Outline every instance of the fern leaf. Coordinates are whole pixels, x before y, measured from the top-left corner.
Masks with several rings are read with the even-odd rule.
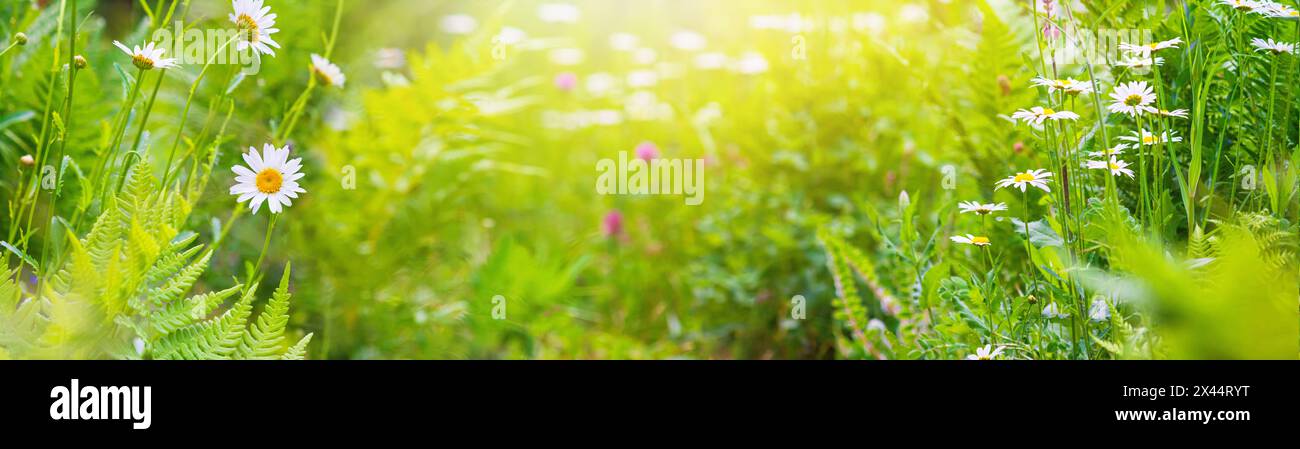
[[[149,317],[150,325],[150,330],[155,338],[169,334],[177,330],[201,321],[217,309],[230,297],[239,291],[242,286],[236,286],[226,290],[198,295],[182,301],[176,301],[165,306],[160,312]]]
[[[146,295],[142,304],[137,304],[135,308],[145,310],[164,307],[178,300],[190,290],[201,274],[205,271],[212,256],[212,251],[208,251],[201,257],[189,265],[159,287],[151,289]]]
[[[154,348],[154,357],[162,359],[230,359],[236,352],[251,312],[256,285],[248,289],[240,299],[217,319],[185,327],[162,338]]]
[[[309,333],[301,339],[294,345],[286,351],[280,360],[304,360],[306,353],[306,347],[310,341],[314,334]]]
[[[7,270],[0,282],[0,348],[5,354],[4,358],[20,356],[33,350],[40,335],[44,322],[39,312],[38,302],[33,301],[24,301],[21,290],[13,280],[17,270]]]
[[[245,331],[238,352],[238,359],[274,359],[279,358],[284,350],[284,333],[288,320],[288,314],[290,295],[288,291],[288,281],[290,277],[290,266],[286,265],[281,281],[277,289],[254,324]]]

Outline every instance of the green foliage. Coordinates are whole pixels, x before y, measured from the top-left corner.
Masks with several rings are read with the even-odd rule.
[[[5,331],[0,343],[6,357],[22,358],[235,359],[302,358],[310,333],[291,348],[285,340],[289,298],[287,266],[280,285],[255,322],[250,323],[256,289],[237,286],[225,290],[187,296],[209,263],[213,253],[194,244],[197,234],[180,234],[177,228],[185,219],[189,205],[178,195],[158,188],[147,160],[137,164],[123,192],[115,197],[112,210],[98,217],[89,234],[80,240],[69,234],[69,258],[41,296],[27,297],[13,280],[13,271],[0,285],[0,315]],[[240,299],[221,312],[226,301],[237,294]]]
[[[1253,50],[1250,39],[1300,40],[1296,24],[1235,12],[1210,0],[1053,2],[1054,14],[1011,0],[800,2],[773,0],[674,3],[672,9],[597,0],[575,0],[583,19],[562,25],[538,20],[535,2],[271,1],[282,46],[251,75],[230,64],[140,73],[110,42],[143,43],[156,26],[147,18],[184,4],[173,18],[196,30],[226,27],[227,2],[117,2],[79,1],[79,11],[59,15],[56,2],[0,2],[0,39],[22,30],[32,42],[0,56],[0,187],[8,198],[2,247],[8,274],[0,283],[0,357],[11,358],[400,358],[764,358],[961,359],[984,346],[1003,347],[1003,359],[1276,358],[1295,356],[1300,208],[1300,116],[1296,61]],[[684,207],[681,198],[595,194],[592,165],[652,142],[665,158],[706,160],[704,205]],[[1126,150],[1124,160],[1147,168],[1144,179],[1114,178],[1113,191],[1102,171],[1075,168],[1137,128],[1133,118],[1104,111],[1112,85],[1141,80],[1157,88],[1160,109],[1188,109],[1188,117],[1158,123],[1183,138],[1178,144]],[[303,161],[303,194],[265,235],[265,215],[248,215],[227,192],[244,150],[268,143],[290,146]],[[1087,30],[1150,30],[1152,40],[1183,39],[1179,48],[1162,50],[1160,71],[1127,71],[1110,60],[1048,64],[1045,59]],[[1050,192],[996,189],[993,182],[1034,167],[1056,172]],[[1036,105],[1079,113],[1077,121],[1041,127],[1016,124],[1010,114]],[[1099,95],[1060,96],[1032,86],[1036,76],[1096,81]],[[322,85],[306,67],[314,53],[338,63],[349,80],[344,88]],[[441,28],[440,17],[454,13],[475,16],[478,29],[462,35]],[[708,41],[701,53],[671,45],[679,28],[698,30]],[[24,164],[26,154],[44,158],[61,174],[53,191],[40,188],[44,168]],[[984,216],[957,211],[961,202],[1006,203],[1007,210]],[[72,21],[76,51],[91,63],[74,78],[66,68]],[[631,52],[610,47],[614,32],[640,37]],[[506,24],[529,35],[516,44],[500,38]],[[582,50],[581,62],[556,62],[554,51]],[[1047,20],[1068,30],[1064,39],[1045,38]],[[705,68],[695,58],[719,54],[729,63]],[[262,282],[262,274],[284,266],[279,285]],[[953,242],[965,235],[985,237],[987,247]],[[740,61],[758,56],[761,68],[742,71]],[[333,36],[336,5],[343,32]]]

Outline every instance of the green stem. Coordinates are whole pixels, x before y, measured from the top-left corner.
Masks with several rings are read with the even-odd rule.
[[[1138,140],[1137,151],[1139,162],[1139,183],[1140,195],[1138,208],[1140,217],[1144,227],[1149,229],[1150,223],[1148,206],[1149,202],[1148,189],[1147,162],[1147,151],[1146,136],[1148,131],[1145,130],[1141,111],[1134,117],[1137,125]],[[1157,138],[1153,133],[1153,138]]]
[[[161,85],[165,78],[166,70],[164,69],[159,72],[158,77],[152,92],[150,98],[145,107],[144,113],[131,147],[124,156],[124,161],[127,155],[137,152],[141,143],[147,125]],[[124,163],[119,181],[113,192],[120,191],[126,180],[127,175],[130,171],[131,167],[130,163]],[[103,195],[108,192],[102,192]]]
[[[13,42],[3,50],[1,51],[0,52],[0,57],[2,57],[15,47],[19,46],[17,42]]]
[[[58,150],[54,163],[60,165],[61,160],[66,151],[66,147],[73,124],[73,118],[71,112],[75,96],[75,87],[78,69],[75,62],[76,54],[76,37],[78,29],[77,14],[77,0],[72,0],[70,13],[71,17],[71,25],[68,37],[69,44],[68,63],[69,79],[64,108],[65,124]],[[61,170],[55,169],[55,184],[53,189],[50,193],[50,203],[44,226],[46,234],[43,242],[39,268],[42,272],[38,277],[36,295],[38,302],[43,294],[43,286],[45,281],[53,271],[51,267],[46,266],[46,261],[51,251],[50,246],[55,238],[53,234],[53,218],[56,212],[62,174]]]
[[[317,84],[316,76],[311,76],[305,89],[295,101],[281,122],[281,126],[273,140],[276,146],[283,145],[291,136]],[[331,58],[336,43],[344,7],[344,0],[339,0],[336,4],[336,8],[331,31],[327,40],[324,57],[327,59]]]
[[[139,96],[146,71],[143,69],[139,69],[131,92],[119,113],[119,117],[114,127],[113,139],[108,147],[102,149],[102,153],[96,167],[92,185],[99,188],[100,193],[107,189],[101,183],[105,182],[108,178],[107,170],[109,166],[108,162],[114,158],[116,152],[120,151],[121,144],[129,125],[132,110]],[[84,211],[79,211],[77,216],[74,220],[74,224],[78,225]]]
[[[164,169],[164,177],[162,185],[165,189],[170,181],[172,165],[182,137],[187,124],[188,116],[195,96],[200,85],[211,65],[215,60],[217,56],[223,53],[228,46],[240,37],[239,33],[237,35],[228,40],[219,47],[207,60],[190,88],[179,122],[176,136],[169,152],[169,156]]]
[[[54,98],[58,89],[49,89],[46,94],[46,98],[40,135],[37,140],[36,159],[38,163],[31,172],[30,180],[23,183],[19,190],[20,205],[16,215],[17,220],[11,220],[11,225],[8,241],[13,241],[19,228],[17,224],[26,215],[25,224],[21,227],[26,230],[32,229],[36,202],[39,198],[40,176],[47,157],[47,144],[54,105]],[[61,72],[59,64],[61,59],[62,42],[56,39],[53,48],[53,55],[50,71],[51,84],[55,83]],[[66,7],[67,0],[61,0],[59,16],[56,35],[62,34],[64,28]],[[31,233],[27,232],[19,242],[19,248],[26,251]]]
[[[259,272],[262,264],[265,259],[270,244],[274,229],[280,214],[272,214],[268,221],[268,225],[263,245],[259,256],[248,275],[249,277],[245,283],[246,287],[251,285]],[[232,220],[234,215],[232,212]]]
[[[1266,141],[1266,155],[1264,163],[1265,165],[1264,169],[1271,170],[1275,164],[1274,151],[1273,147],[1274,137],[1273,120],[1275,111],[1276,99],[1276,85],[1279,54],[1273,57],[1269,88],[1269,102],[1267,119],[1265,123]],[[1274,213],[1278,213],[1276,198],[1273,198],[1274,202],[1272,209]]]

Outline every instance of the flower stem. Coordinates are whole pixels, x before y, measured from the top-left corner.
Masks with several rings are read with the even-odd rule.
[[[18,42],[13,42],[3,50],[0,50],[0,57],[1,57],[8,53],[9,51],[18,46]]]
[[[1266,142],[1266,156],[1264,162],[1265,169],[1272,169],[1275,163],[1273,146],[1274,136],[1273,122],[1276,102],[1276,86],[1278,67],[1278,60],[1281,55],[1277,55],[1273,58],[1269,86],[1269,100],[1267,121],[1265,122]],[[1275,197],[1272,209],[1274,213],[1279,213]]]
[[[57,154],[53,163],[61,166],[61,160],[66,151],[66,147],[73,124],[73,118],[71,112],[74,101],[75,87],[78,70],[75,63],[76,52],[77,20],[77,0],[72,0],[70,13],[71,23],[68,39],[69,43],[68,64],[67,68],[69,73],[67,96],[65,100],[64,113],[66,124],[62,133]],[[54,270],[45,264],[51,250],[50,246],[56,238],[53,234],[53,218],[56,212],[62,174],[62,170],[56,169],[54,187],[50,193],[50,202],[46,219],[43,224],[46,234],[43,242],[39,268],[43,273],[38,275],[36,297],[38,302],[43,294],[43,286],[46,279]]]
[[[267,254],[274,228],[278,220],[279,214],[272,214],[268,222],[268,226],[260,255],[248,274],[248,278],[245,283],[247,288],[254,280],[259,272],[266,255]],[[232,221],[235,214],[232,212]]]
[[[39,193],[41,172],[46,160],[48,147],[47,142],[51,127],[54,104],[54,98],[59,89],[48,89],[46,93],[45,104],[43,109],[40,135],[36,142],[36,159],[38,163],[31,172],[30,180],[22,183],[16,196],[21,199],[17,212],[12,217],[10,221],[10,229],[8,241],[13,241],[18,235],[18,223],[23,221],[22,217],[26,215],[25,224],[21,227],[26,231],[31,230],[36,204],[39,198]],[[53,46],[53,56],[50,69],[51,84],[56,83],[61,71],[59,66],[61,58],[62,42],[56,39]],[[56,35],[62,34],[65,22],[66,0],[61,1]],[[26,250],[29,243],[31,232],[25,232],[18,244],[20,249]]]
[[[226,41],[208,58],[200,72],[191,86],[179,120],[177,133],[170,150],[168,159],[164,169],[164,178],[161,185],[165,188],[171,180],[171,170],[173,162],[187,123],[189,112],[198,89],[207,72],[218,55],[223,54],[226,48],[241,36],[238,34]]]

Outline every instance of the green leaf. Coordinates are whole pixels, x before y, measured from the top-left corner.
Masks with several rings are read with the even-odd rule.
[[[1037,247],[1064,247],[1064,239],[1044,220],[1040,220],[1029,223],[1029,238],[1031,243]],[[1023,235],[1025,234],[1025,225],[1023,221],[1015,218],[1010,218],[1016,233]]]
[[[3,130],[13,125],[31,120],[36,116],[35,112],[28,110],[10,113],[0,117],[0,130]]]
[[[1264,186],[1269,197],[1271,206],[1273,211],[1279,211],[1280,196],[1278,187],[1276,175],[1273,171],[1272,167],[1266,165],[1263,170],[1262,174]]]
[[[39,270],[39,267],[36,261],[25,253],[8,242],[0,241],[0,246],[1,246],[10,252],[18,256],[21,260],[29,265],[34,269]]]
[[[938,293],[941,282],[949,277],[951,269],[949,262],[943,262],[932,267],[924,274],[922,283],[923,291],[920,304],[922,308],[927,308],[932,306],[939,305]]]

